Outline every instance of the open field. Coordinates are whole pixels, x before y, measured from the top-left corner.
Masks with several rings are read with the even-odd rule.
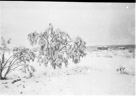
[[[134,95],[135,93],[135,54],[133,50],[133,52],[128,50],[117,50],[113,49],[115,50],[101,50],[89,51],[87,52],[87,56],[83,58],[79,64],[74,64],[70,61],[68,68],[66,68],[58,69],[54,70],[49,65],[46,69],[43,65],[40,66],[35,62],[32,63],[33,65],[37,70],[32,78],[27,79],[27,75],[22,75],[17,71],[11,74],[9,74],[10,76],[9,80],[4,80],[0,81],[0,94],[3,95],[7,95],[11,94],[14,95],[23,94],[32,95],[36,94],[49,95]],[[116,69],[120,69],[120,67],[126,68],[121,72],[118,70]]]

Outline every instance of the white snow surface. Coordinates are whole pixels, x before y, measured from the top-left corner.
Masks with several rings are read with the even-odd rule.
[[[34,62],[31,64],[36,68],[36,72],[35,72],[33,77],[28,79],[23,77],[21,77],[22,73],[17,71],[12,73],[13,74],[9,74],[10,79],[8,80],[1,80],[0,83],[0,95],[20,95],[18,94],[27,95],[123,95],[121,96],[128,95],[135,95],[135,59],[133,58],[126,58],[121,56],[109,57],[98,56],[98,54],[94,52],[95,53],[92,53],[88,52],[86,57],[82,58],[80,63],[76,64],[73,64],[70,60],[68,68],[63,67],[62,69],[58,69],[58,67],[56,70],[52,69],[49,65],[46,69],[43,65],[39,66],[38,63]],[[120,66],[124,66],[125,67],[125,71],[126,71],[130,74],[119,74],[121,73],[116,71]],[[16,82],[13,84],[11,83],[19,77],[16,76],[20,76],[21,79],[21,80]]]

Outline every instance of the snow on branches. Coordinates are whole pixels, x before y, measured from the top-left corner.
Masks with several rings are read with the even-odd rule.
[[[78,63],[80,61],[80,57],[84,57],[86,55],[85,51],[86,47],[86,44],[84,40],[79,37],[78,37],[74,40],[72,40],[68,34],[59,29],[54,30],[52,25],[50,22],[49,27],[45,32],[37,33],[36,31],[32,33],[28,34],[28,41],[29,39],[31,46],[36,45],[38,44],[40,48],[39,47],[39,51],[38,62],[40,63],[44,63],[46,66],[50,63],[54,69],[57,67],[61,68],[62,64],[63,63],[64,63],[66,67],[68,64],[68,59],[73,59],[74,64],[75,63]]]

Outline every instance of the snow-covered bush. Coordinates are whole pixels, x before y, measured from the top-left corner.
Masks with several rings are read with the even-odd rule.
[[[7,40],[7,41],[2,37],[1,36],[1,40],[2,42],[0,47],[1,51],[0,49],[1,54],[0,61],[0,79],[3,80],[1,79],[6,79],[8,74],[12,72],[16,69],[20,67],[26,70],[29,70],[29,72],[35,71],[33,67],[28,64],[29,61],[34,60],[35,56],[34,54],[30,49],[26,48],[22,48],[18,47],[12,49],[14,50],[13,55],[12,55],[8,58],[5,57],[6,52],[8,52],[10,50],[7,45],[10,44],[11,39]],[[32,74],[31,72],[30,74]],[[30,71],[31,70],[33,71]]]
[[[44,32],[38,33],[36,31],[32,33],[28,34],[28,40],[29,40],[31,45],[39,45],[40,49],[39,48],[38,62],[44,64],[46,66],[50,64],[55,69],[57,67],[61,68],[62,64],[64,63],[67,68],[69,58],[70,59],[72,59],[74,63],[78,63],[80,60],[80,58],[85,56],[86,54],[85,52],[86,48],[85,44],[86,45],[85,41],[84,41],[79,37],[78,37],[74,40],[70,38],[69,34],[66,33],[59,29],[54,30],[52,24],[49,24],[49,28]]]

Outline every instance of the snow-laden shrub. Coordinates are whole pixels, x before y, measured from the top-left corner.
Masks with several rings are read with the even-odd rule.
[[[12,55],[8,58],[5,57],[5,54],[10,50],[7,45],[9,45],[11,40],[12,39],[7,40],[7,41],[2,37],[1,36],[1,40],[2,42],[0,47],[1,51],[0,49],[1,54],[0,59],[0,79],[6,79],[8,74],[15,71],[15,69],[19,68],[20,68],[20,67],[25,69],[23,70],[28,70],[30,73],[31,76],[33,71],[34,72],[35,71],[33,67],[28,64],[28,62],[31,62],[29,61],[34,60],[35,56],[35,54],[29,49],[24,47],[24,48],[19,47],[13,48],[13,52],[14,51]]]
[[[49,27],[45,32],[37,33],[36,31],[32,33],[28,34],[28,40],[29,40],[31,45],[33,46],[35,45],[39,45],[40,49],[39,50],[38,58],[38,62],[44,64],[46,66],[50,64],[54,69],[57,67],[61,68],[63,63],[64,64],[67,68],[69,58],[70,59],[72,59],[74,63],[76,63],[80,62],[80,58],[85,56],[86,54],[85,52],[86,48],[85,44],[86,45],[85,41],[79,37],[78,37],[74,40],[65,32],[59,29],[54,30],[52,25],[50,24],[49,23]]]

